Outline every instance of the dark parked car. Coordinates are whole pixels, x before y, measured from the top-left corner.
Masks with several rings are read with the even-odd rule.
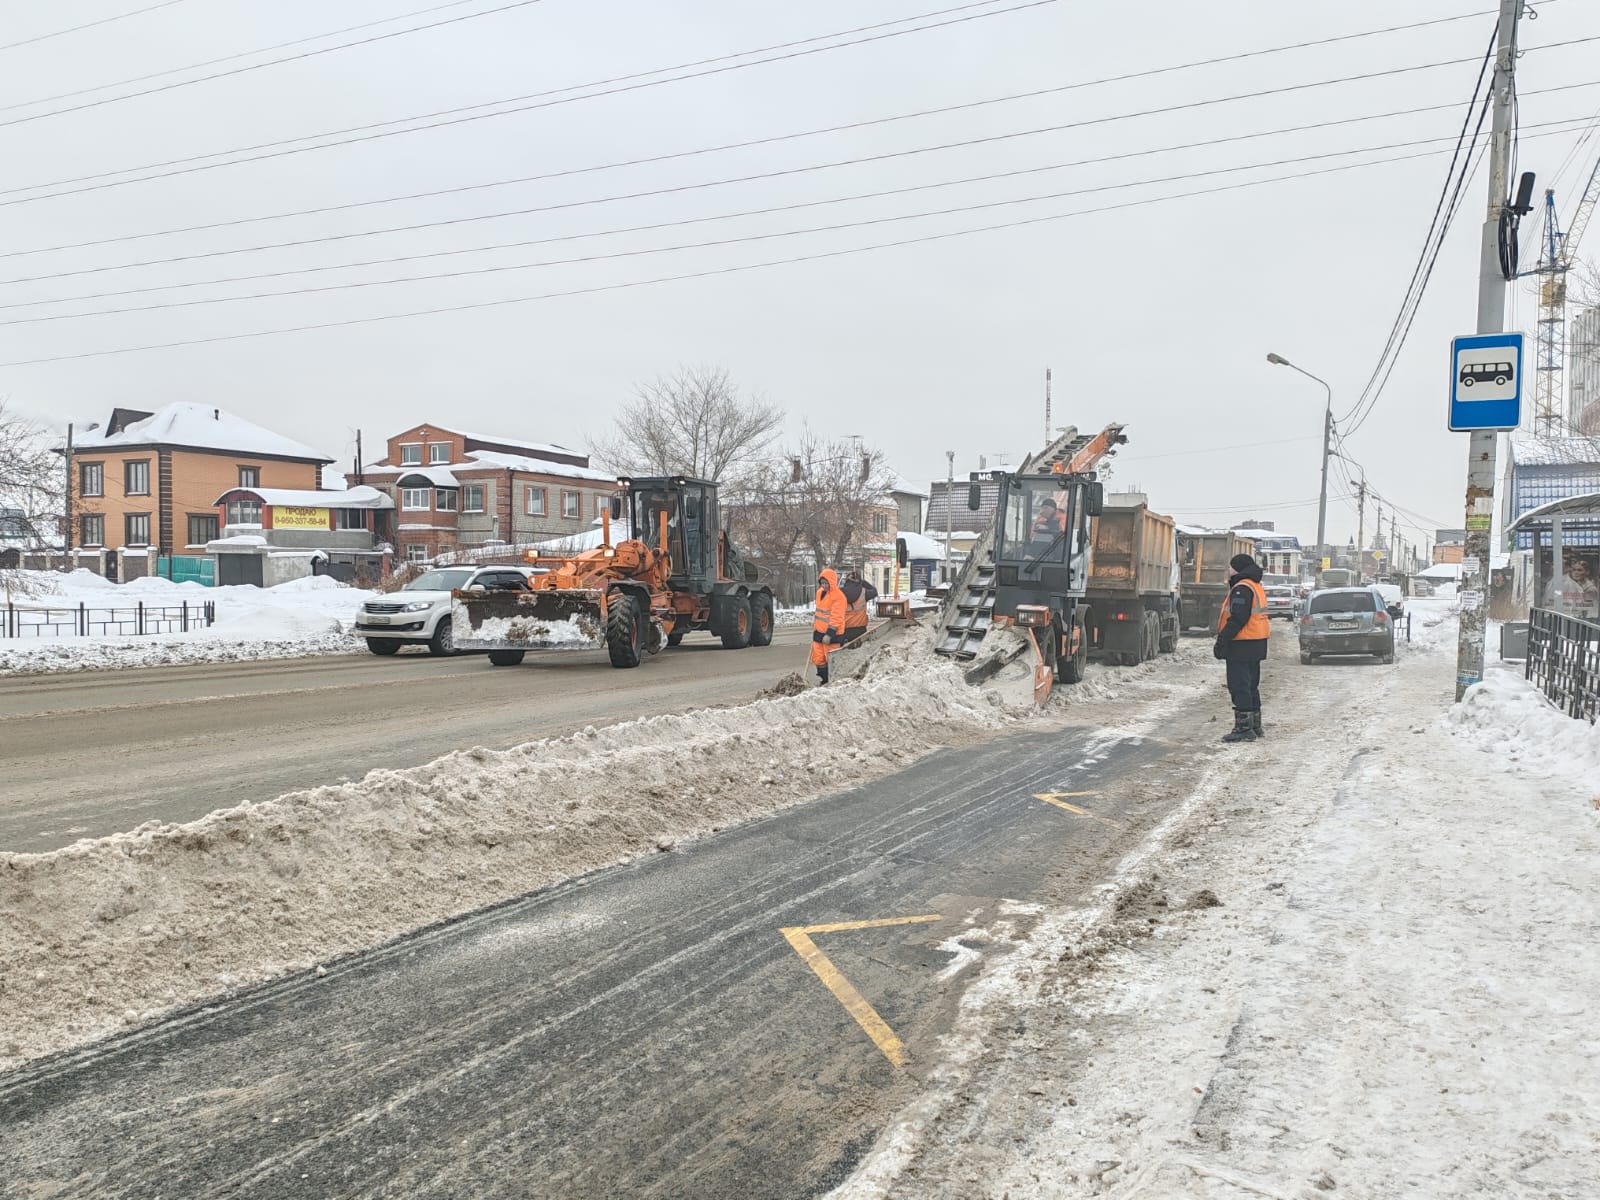
[[[1320,590],[1311,595],[1300,618],[1298,627],[1301,662],[1307,664],[1324,655],[1373,655],[1388,663],[1394,663],[1395,647],[1394,625],[1381,596],[1374,587],[1351,587]]]

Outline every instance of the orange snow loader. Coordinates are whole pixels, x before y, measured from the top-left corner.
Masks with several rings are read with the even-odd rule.
[[[771,644],[774,626],[774,597],[752,565],[738,554],[722,525],[715,482],[679,476],[619,478],[620,491],[602,514],[600,545],[569,556],[527,551],[524,558],[533,571],[527,590],[455,592],[451,616],[457,649],[487,651],[493,666],[519,665],[528,649],[587,648],[602,640],[614,668],[636,668],[644,656],[678,644],[689,632],[708,631],[730,649]],[[626,516],[628,536],[613,543],[613,524]]]

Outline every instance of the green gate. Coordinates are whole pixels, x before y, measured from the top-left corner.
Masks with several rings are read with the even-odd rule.
[[[158,560],[158,574],[176,583],[193,582],[206,586],[215,586],[215,561],[208,557],[186,556],[161,556]]]

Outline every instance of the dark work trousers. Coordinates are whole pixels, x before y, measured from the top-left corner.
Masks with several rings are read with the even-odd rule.
[[[1254,658],[1246,659],[1232,655],[1226,658],[1226,681],[1234,709],[1239,711],[1252,712],[1261,711],[1260,685],[1262,661]]]

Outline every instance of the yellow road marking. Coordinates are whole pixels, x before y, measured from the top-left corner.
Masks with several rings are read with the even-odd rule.
[[[1098,795],[1098,792],[1065,792],[1059,793],[1034,794],[1034,798],[1053,805],[1066,811],[1098,821],[1115,828],[1123,828],[1122,823],[1099,815],[1076,805],[1066,803],[1064,797],[1081,797]]]
[[[780,930],[783,936],[892,1064],[898,1067],[906,1065],[908,1057],[903,1044],[871,1005],[837,969],[808,935],[932,922],[942,919],[939,914],[823,924],[802,927],[785,927]]]

